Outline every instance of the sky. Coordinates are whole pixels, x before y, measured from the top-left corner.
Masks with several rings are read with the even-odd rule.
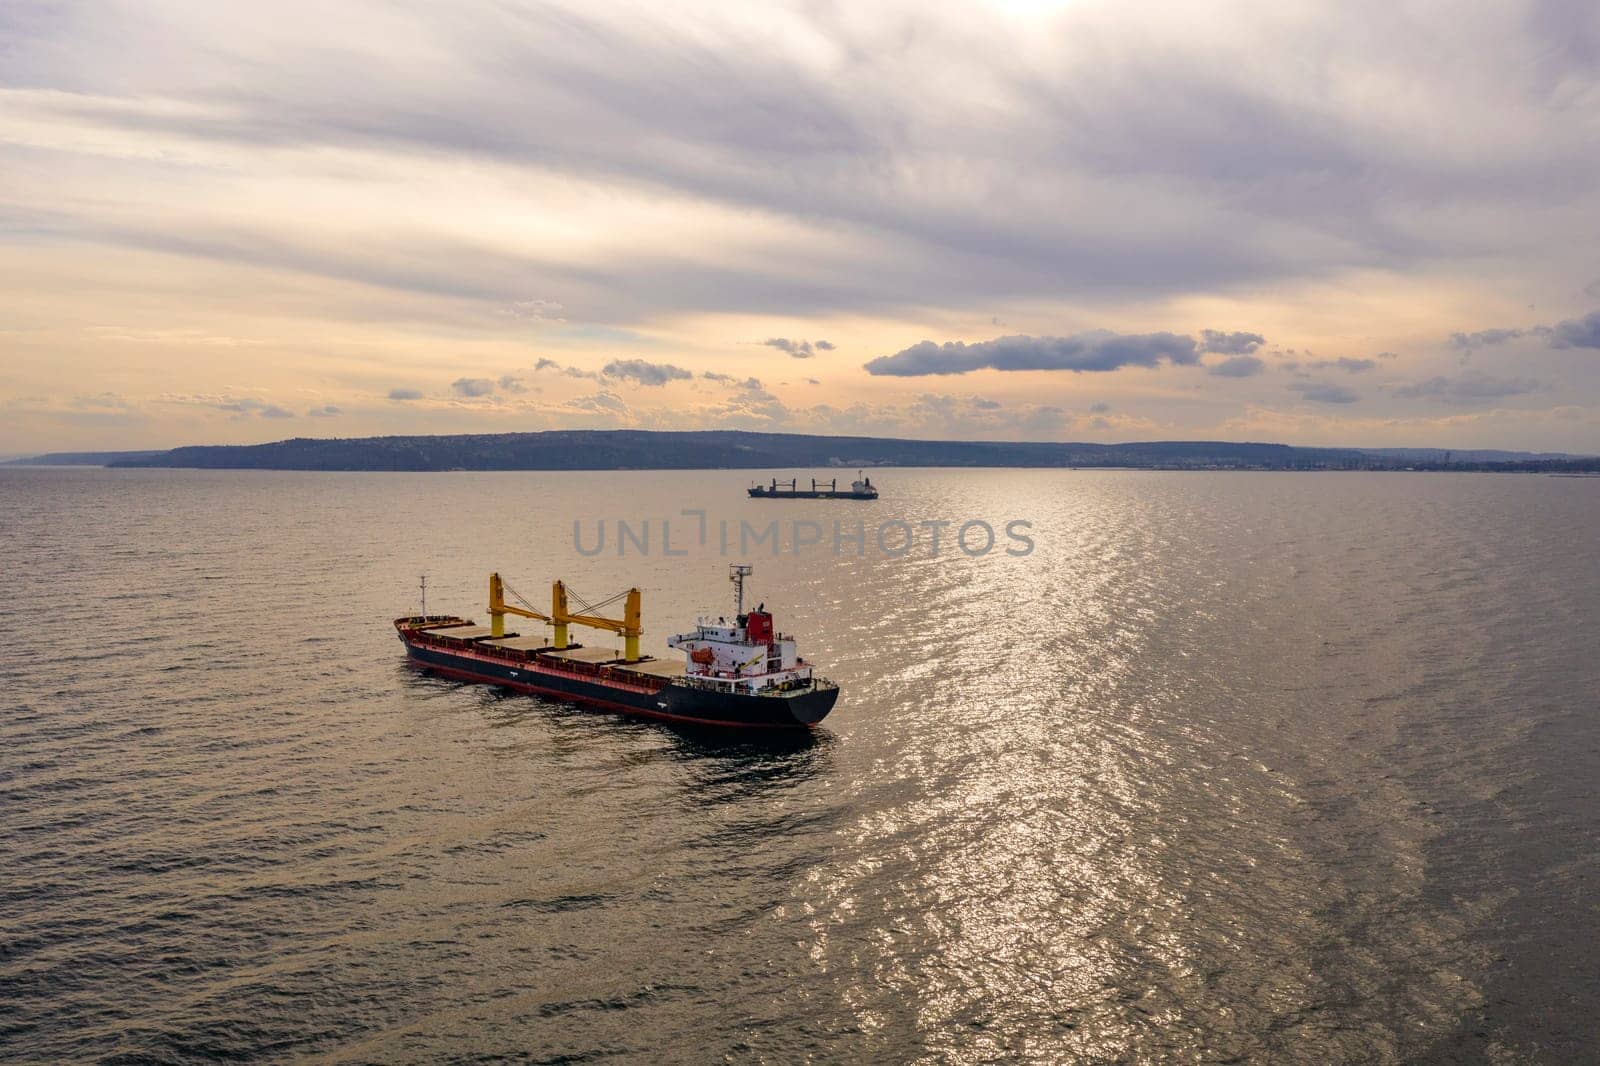
[[[219,4],[211,0],[10,0],[0,5],[0,454],[385,434],[589,428],[719,428],[959,439],[1112,441],[1190,439],[1600,452],[1600,4],[1567,0],[1481,4],[1338,0],[1212,3],[1040,2],[545,4],[498,0]]]

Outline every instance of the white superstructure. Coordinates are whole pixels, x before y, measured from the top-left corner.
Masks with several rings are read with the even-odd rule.
[[[669,637],[668,646],[686,652],[686,678],[694,683],[730,691],[757,692],[770,689],[802,686],[812,682],[812,666],[800,658],[794,638],[776,631],[771,615],[761,605],[746,614],[743,610],[743,578],[751,572],[751,566],[736,564],[731,567],[730,579],[735,585],[736,613],[734,619],[700,617],[694,631]]]

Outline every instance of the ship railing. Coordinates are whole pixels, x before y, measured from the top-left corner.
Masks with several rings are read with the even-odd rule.
[[[838,687],[828,679],[813,676],[792,678],[779,682],[772,682],[754,686],[750,684],[752,678],[734,678],[730,679],[692,675],[686,675],[674,681],[690,688],[711,691],[745,691],[756,696],[780,697],[792,692],[818,687]]]
[[[736,689],[741,682],[747,682],[748,678],[725,678],[713,676],[684,674],[681,680],[685,684],[693,688],[710,691],[728,691]]]

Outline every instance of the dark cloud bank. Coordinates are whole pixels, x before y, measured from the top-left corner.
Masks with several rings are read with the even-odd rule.
[[[494,392],[495,385],[493,381],[485,378],[460,378],[453,382],[451,386],[452,390],[459,395],[471,398],[481,397]]]
[[[568,303],[613,321],[696,308],[783,311],[968,305],[1076,291],[1158,296],[1506,250],[1544,259],[1564,243],[1584,249],[1594,201],[1592,107],[1552,105],[1552,88],[1529,65],[1580,86],[1592,79],[1592,46],[1574,49],[1586,4],[1551,29],[1516,5],[1486,5],[1484,17],[1450,19],[1447,33],[1383,4],[1327,5],[1278,20],[1236,8],[1192,28],[1177,19],[1130,21],[1117,5],[1068,5],[1039,41],[1058,61],[1028,64],[981,13],[844,18],[829,4],[794,9],[795,33],[746,34],[687,11],[466,2],[385,9],[404,39],[428,40],[440,63],[426,65],[354,16],[301,34],[240,35],[220,51],[209,21],[67,0],[5,8],[8,83],[68,94],[75,121],[252,150],[330,146],[427,158],[467,157],[675,196],[863,236],[822,251],[773,245],[756,265],[735,256],[626,253],[596,267],[529,249],[411,237],[402,248],[330,249],[311,229],[284,234],[263,223],[190,218],[184,239],[163,238],[169,251],[345,277],[402,291],[481,298],[513,318],[559,321]],[[34,213],[28,224],[77,238],[151,247],[149,226],[119,226],[91,213]],[[1365,92],[1285,92],[1308,68],[1370,86],[1404,71],[1407,108],[1374,107]],[[1538,150],[1483,150],[1509,128],[1542,130]],[[1428,152],[1396,130],[1401,118],[1428,122]],[[235,83],[220,76],[224,57],[250,73]],[[1137,224],[1109,228],[1105,221],[1144,207]],[[961,71],[950,79],[908,79],[917,70]],[[848,62],[814,63],[818,43]],[[127,55],[163,55],[163,63],[127,63]],[[127,106],[143,99],[198,106]],[[551,296],[528,301],[530,284]]]
[[[1322,404],[1339,405],[1353,404],[1360,399],[1360,395],[1342,386],[1330,383],[1295,383],[1286,387],[1292,391],[1298,392],[1308,401]]]
[[[764,340],[762,344],[784,352],[795,358],[810,358],[818,351],[829,351],[834,350],[836,346],[827,340],[819,340],[814,343],[808,340],[792,340],[788,338],[777,337]]]
[[[1103,329],[1061,337],[1008,336],[977,343],[924,341],[896,353],[871,360],[864,366],[871,375],[908,377],[963,374],[985,368],[1005,371],[1060,370],[1075,372],[1111,372],[1128,366],[1197,365],[1206,352],[1235,355],[1222,366],[1234,365],[1234,369],[1216,371],[1227,376],[1243,376],[1257,372],[1248,354],[1265,342],[1259,334],[1205,330],[1198,341],[1193,336],[1170,333],[1120,334]]]
[[[1452,347],[1466,351],[1505,343],[1526,337],[1548,337],[1550,347],[1559,349],[1576,348],[1600,349],[1600,309],[1577,318],[1561,321],[1552,326],[1541,325],[1529,327],[1495,328],[1468,333],[1458,332],[1451,334],[1449,342]]]
[[[662,386],[671,381],[689,379],[694,376],[691,372],[675,365],[663,363],[653,363],[640,359],[620,359],[609,362],[602,370],[602,374],[607,377],[623,380],[630,380],[645,386]]]
[[[1468,404],[1530,393],[1541,387],[1537,381],[1524,378],[1500,378],[1489,375],[1468,373],[1454,378],[1439,376],[1394,390],[1397,396],[1414,399],[1420,398],[1455,404]]]

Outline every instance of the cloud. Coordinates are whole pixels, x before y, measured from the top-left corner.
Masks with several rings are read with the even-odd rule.
[[[1215,376],[1232,377],[1247,377],[1257,375],[1265,369],[1264,360],[1252,355],[1238,355],[1208,367],[1207,372]]]
[[[410,388],[394,388],[388,393],[388,397],[391,401],[404,402],[422,399],[424,394],[418,390]]]
[[[502,391],[513,394],[523,394],[529,391],[527,385],[519,378],[513,375],[504,375],[498,379],[497,385]]]
[[[639,359],[620,359],[611,361],[603,368],[602,373],[607,377],[633,381],[643,386],[662,386],[673,380],[688,379],[694,377],[690,372],[674,365],[662,363],[653,363]]]
[[[614,393],[606,392],[600,392],[587,397],[581,397],[568,401],[568,406],[591,410],[614,412],[627,412],[629,409],[624,401]]]
[[[1340,358],[1309,361],[1303,365],[1315,369],[1338,369],[1352,374],[1365,372],[1375,369],[1378,365],[1375,359],[1365,358],[1339,357]]]
[[[1395,389],[1395,396],[1412,399],[1420,398],[1453,404],[1474,404],[1532,392],[1541,387],[1537,381],[1523,378],[1501,378],[1483,374],[1467,373],[1455,378],[1438,376],[1410,385]]]
[[[764,391],[764,385],[758,378],[752,377],[740,378],[736,376],[718,372],[709,371],[701,373],[703,379],[727,385],[733,388],[749,391]]]
[[[238,419],[257,417],[272,419],[292,419],[298,416],[283,406],[254,397],[239,397],[229,394],[166,394],[156,398],[159,403],[204,407],[231,413]]]
[[[1555,348],[1587,348],[1600,349],[1600,309],[1577,319],[1562,321],[1552,328],[1551,346]]]
[[[740,378],[734,375],[711,371],[702,372],[701,378],[726,386],[731,392],[723,395],[714,405],[697,407],[684,413],[695,427],[727,426],[733,428],[750,428],[773,429],[787,424],[791,418],[791,411],[755,377]]]
[[[72,157],[105,159],[104,182],[126,197],[11,195],[38,239],[166,247],[179,254],[455,297],[531,318],[574,307],[608,323],[690,311],[991,307],[994,301],[1075,293],[1112,303],[1383,269],[1402,271],[1485,250],[1548,273],[1594,258],[1573,236],[1594,213],[1589,86],[1595,46],[1581,6],[1491,6],[1439,34],[1436,17],[1389,17],[1378,3],[1301,5],[1289,19],[1234,7],[1202,20],[1131,18],[1116,4],[1069,4],[1044,17],[995,18],[962,5],[897,5],[844,19],[829,5],[800,5],[760,30],[734,9],[624,11],[558,0],[528,8],[484,1],[362,9],[335,23],[252,16],[221,50],[214,6],[188,3],[146,17],[137,6],[63,2],[8,12],[6,57],[10,140],[70,157],[36,183],[84,169]],[[163,218],[127,221],[137,177],[174,170],[198,193],[161,203]],[[312,216],[241,208],[326,193],[355,239],[329,241]],[[412,222],[449,189],[476,203],[448,239]],[[332,148],[349,165],[314,175],[303,164]],[[616,239],[618,216],[661,242]],[[1306,69],[1327,72],[1326,92],[1303,92]],[[385,41],[429,41],[425,59]],[[239,173],[260,196],[231,197]],[[493,76],[459,77],[486,56]],[[358,69],[361,92],[338,93]],[[1383,17],[1381,41],[1363,30]]]
[[[76,395],[65,401],[53,396],[0,397],[0,424],[13,425],[31,418],[40,418],[76,429],[123,431],[151,424],[150,415],[137,403],[113,392],[102,392],[94,395]]]
[[[1357,402],[1360,398],[1358,394],[1342,386],[1329,383],[1295,383],[1287,386],[1290,390],[1299,392],[1307,400],[1314,403],[1343,405]]]
[[[560,364],[553,359],[545,357],[540,357],[536,363],[534,369],[536,372],[548,369],[559,369]]]
[[[1449,343],[1452,347],[1466,351],[1485,346],[1499,344],[1524,337],[1539,336],[1548,338],[1550,347],[1555,349],[1586,348],[1600,349],[1600,309],[1577,318],[1561,321],[1552,326],[1541,325],[1523,328],[1497,328],[1468,333],[1457,332],[1450,335]]]
[[[716,423],[737,426],[755,426],[763,428],[774,428],[787,422],[791,414],[788,408],[775,396],[763,388],[752,377],[719,405],[706,412],[710,419]]]
[[[1314,370],[1337,370],[1352,374],[1368,372],[1378,367],[1377,359],[1392,359],[1397,357],[1393,354],[1385,352],[1374,358],[1341,357],[1330,359],[1310,359],[1303,362],[1298,360],[1290,359],[1282,361],[1279,366],[1284,370],[1302,377],[1308,376],[1307,368]],[[1282,354],[1294,354],[1291,350]]]
[[[313,407],[307,412],[309,417],[333,417],[343,414],[342,409],[336,405],[328,404],[317,407]]]
[[[923,341],[895,354],[874,359],[864,365],[870,375],[902,377],[963,374],[985,368],[1007,371],[1062,370],[1077,372],[1107,372],[1127,366],[1155,367],[1163,361],[1189,365],[1199,362],[1199,352],[1193,338],[1168,333],[1120,334],[1102,330],[1061,337],[1008,336],[978,343]]]
[[[567,321],[561,315],[564,309],[562,304],[556,301],[534,299],[516,301],[502,308],[500,313],[508,317],[526,320],[558,323]]]
[[[451,389],[459,395],[472,398],[481,397],[491,394],[495,389],[495,383],[489,379],[483,378],[468,378],[462,377],[451,383]]]
[[[1009,406],[988,398],[937,393],[922,393],[909,406],[882,405],[875,409],[874,418],[880,425],[887,424],[892,432],[936,433],[949,437],[1031,437],[1055,435],[1074,420],[1068,412],[1054,404],[1020,404]]]
[[[1528,335],[1531,331],[1527,329],[1517,328],[1492,328],[1469,333],[1457,332],[1451,334],[1448,342],[1452,348],[1469,351],[1482,347],[1502,344]]]
[[[119,394],[111,391],[104,391],[98,394],[74,396],[69,403],[70,407],[81,410],[133,411],[136,405]]]
[[[810,358],[813,354],[813,346],[811,342],[806,340],[791,340],[787,338],[770,338],[762,342],[763,345],[775,348],[797,358]],[[832,350],[832,345],[822,341],[819,346],[826,345],[826,350]]]
[[[1151,419],[1100,412],[1076,415],[1057,404],[1007,403],[992,407],[974,402],[983,398],[924,392],[909,404],[892,402],[876,403],[855,402],[841,409],[825,402],[791,412],[789,424],[801,432],[823,432],[845,436],[861,435],[983,440],[1062,439],[1064,434],[1094,431],[1151,439],[1166,428]]]
[[[1092,413],[1099,414],[1103,414],[1111,411],[1111,404],[1102,401],[1091,404],[1088,409]]]
[[[1038,405],[1028,409],[1015,424],[1024,435],[1054,434],[1061,431],[1072,419],[1064,409],[1053,405]]]
[[[595,417],[604,423],[622,425],[631,425],[638,421],[626,403],[615,393],[603,389],[597,393],[568,400],[562,405],[564,409]]]
[[[819,379],[809,377],[804,379],[805,382],[810,385],[816,386],[821,384]]]
[[[826,340],[817,340],[815,344],[816,349],[822,351],[831,351],[836,349],[836,345]]]
[[[1209,329],[1204,329],[1201,334],[1201,339],[1198,346],[1200,351],[1219,354],[1238,355],[1248,355],[1265,343],[1264,336],[1251,332],[1226,332]]]

